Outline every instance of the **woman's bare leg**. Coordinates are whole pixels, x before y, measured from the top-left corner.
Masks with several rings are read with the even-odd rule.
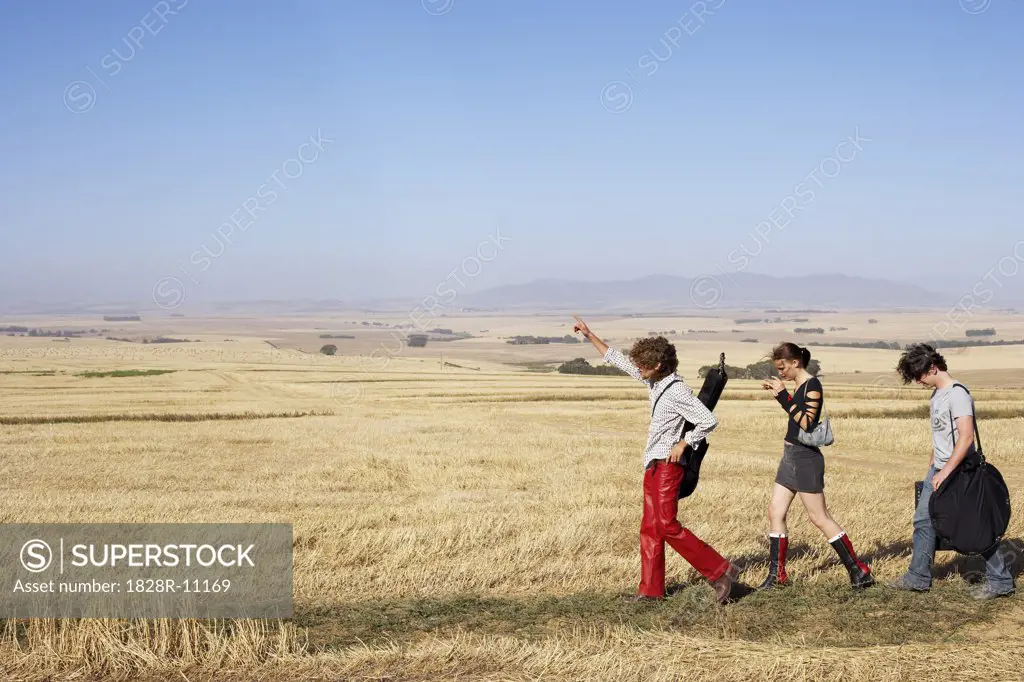
[[[841,534],[843,530],[830,515],[823,493],[799,493],[800,498],[811,522],[824,534],[826,538],[832,539]]]
[[[786,521],[789,509],[796,495],[795,492],[775,482],[773,489],[768,511],[771,534],[787,535],[787,526]]]

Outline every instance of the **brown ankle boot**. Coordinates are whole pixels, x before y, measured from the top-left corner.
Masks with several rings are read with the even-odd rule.
[[[719,604],[725,604],[729,602],[733,586],[739,578],[740,571],[738,567],[730,563],[726,570],[721,577],[711,583],[716,593],[716,599]]]

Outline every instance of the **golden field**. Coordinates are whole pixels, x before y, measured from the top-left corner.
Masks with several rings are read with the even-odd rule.
[[[669,549],[670,599],[659,605],[622,604],[638,580],[641,463],[649,410],[644,387],[628,378],[569,376],[540,371],[542,365],[580,356],[599,361],[590,345],[511,346],[503,336],[571,334],[571,319],[553,316],[447,317],[437,325],[468,331],[478,338],[408,348],[354,320],[401,321],[352,313],[340,317],[263,320],[220,318],[162,320],[112,332],[115,336],[175,335],[202,343],[154,345],[103,340],[0,337],[0,439],[4,471],[3,522],[283,522],[294,524],[295,618],[290,622],[8,621],[0,646],[4,679],[380,679],[905,680],[957,676],[1022,679],[1024,597],[977,604],[966,593],[981,564],[946,553],[937,555],[935,588],[926,595],[895,593],[881,586],[854,595],[830,547],[795,505],[791,517],[790,590],[752,594],[722,609],[714,604],[710,588]],[[838,442],[827,451],[826,495],[834,515],[883,583],[899,576],[909,561],[913,488],[931,459],[925,390],[898,386],[891,375],[898,351],[811,347],[820,362]],[[716,412],[720,419],[697,493],[679,505],[682,523],[745,568],[744,581],[758,584],[767,571],[766,507],[781,449],[785,415],[753,382],[731,381]],[[986,456],[1000,468],[1016,500],[1024,486],[1024,345],[947,351],[953,374],[969,383],[980,405]],[[651,331],[677,329],[681,373],[697,390],[696,370],[726,352],[732,366],[759,360],[787,331],[768,327],[733,332],[735,314],[724,318],[587,318],[595,332],[622,346]],[[925,338],[936,314],[876,314],[878,325],[860,326],[869,313],[812,317],[811,327],[844,323],[857,338]],[[1024,326],[1013,316],[996,314],[971,326],[996,326],[1002,338],[1024,338]],[[96,327],[71,318],[17,320],[20,324],[51,328]],[[86,371],[172,370],[155,376],[85,376]],[[319,333],[351,330],[355,340],[319,340]],[[1007,536],[1020,543],[1024,522],[1016,517]],[[315,352],[325,342],[340,347],[334,358]]]

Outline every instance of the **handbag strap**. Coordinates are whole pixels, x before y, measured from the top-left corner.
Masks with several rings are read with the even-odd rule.
[[[972,416],[972,420],[974,428],[974,436],[977,443],[977,449],[978,453],[983,453],[983,449],[981,439],[980,432],[977,425],[976,411],[973,397],[967,387],[958,382],[954,382],[953,387],[959,386],[968,394],[971,399]],[[957,430],[955,420],[952,414],[952,409],[950,405],[949,410],[951,425],[951,434],[953,441],[954,449],[956,445],[956,436]],[[949,397],[951,401],[952,396]]]
[[[818,422],[819,426],[826,421],[828,421],[828,415],[824,403],[823,389],[822,391],[821,405],[819,409]],[[817,377],[813,376],[801,385],[805,390],[805,406],[807,401],[808,384]]]

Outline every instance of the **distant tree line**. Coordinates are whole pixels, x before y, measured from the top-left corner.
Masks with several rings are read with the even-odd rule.
[[[154,344],[183,343],[199,343],[200,340],[181,339],[161,336],[152,339],[144,338],[139,342],[129,338],[123,338],[107,336],[105,340],[131,343]]]
[[[136,322],[141,321],[141,317],[137,315],[127,315],[123,316],[111,315],[109,316],[104,316],[103,319],[104,321],[115,322]]]
[[[966,337],[992,336],[996,335],[996,328],[986,328],[984,329],[970,329],[966,330]]]
[[[567,335],[560,337],[514,336],[507,340],[506,343],[516,345],[540,345],[554,343],[562,343],[571,344],[580,343],[580,339],[571,335]]]
[[[998,340],[994,341],[976,340],[942,340],[929,343],[937,348],[957,348],[987,346],[999,346],[1024,345],[1024,339],[1018,340]]]
[[[626,373],[611,365],[605,365],[593,366],[584,358],[577,358],[559,365],[557,372],[565,374],[588,375],[615,375],[628,376]]]
[[[57,330],[29,329],[26,336],[35,337],[60,337],[71,338],[81,336],[88,332],[75,330]]]
[[[472,334],[465,332],[454,332],[451,330],[435,329],[430,332],[440,335],[431,337],[429,340],[441,342],[447,342],[473,338]]]
[[[924,342],[936,348],[961,348],[970,347],[1024,345],[1024,339],[1019,340],[997,340],[993,341],[979,340],[929,340]],[[822,343],[816,343],[817,346],[871,349],[902,350],[910,343],[905,345],[898,342],[882,341],[864,342],[844,341],[846,342]]]
[[[901,349],[901,345],[897,342],[879,341],[864,342],[848,341],[841,342],[817,344],[818,345],[832,347],[841,347],[867,349],[892,349],[897,350]]]
[[[69,338],[90,334],[95,335],[108,332],[109,329],[98,330],[94,328],[87,330],[47,330],[39,328],[30,328],[22,326],[9,326],[5,327],[0,327],[0,333],[4,333],[10,336],[17,335],[35,337],[55,337],[60,338],[64,337]]]
[[[777,309],[767,309],[763,312],[770,313],[809,313],[822,314],[835,313],[839,311],[833,310],[802,309],[785,310]]]
[[[762,323],[767,324],[779,324],[787,322],[801,323],[809,321],[809,318],[791,318],[785,319],[781,317],[775,317],[774,319],[762,318],[745,318],[735,319],[734,322],[739,325],[752,324],[758,324]],[[765,311],[769,313],[773,311]]]
[[[825,332],[824,328],[795,328],[793,333],[800,334],[824,334]]]
[[[321,334],[319,338],[324,339],[354,339],[355,337],[354,335],[334,334]]]
[[[730,378],[735,379],[763,380],[772,377],[777,377],[778,373],[772,360],[765,359],[743,367],[726,365],[726,372]],[[821,370],[821,366],[818,360],[812,358],[806,370],[814,376],[818,376]],[[718,367],[718,365],[706,365],[699,369],[698,374],[699,378],[705,378],[710,370]]]

